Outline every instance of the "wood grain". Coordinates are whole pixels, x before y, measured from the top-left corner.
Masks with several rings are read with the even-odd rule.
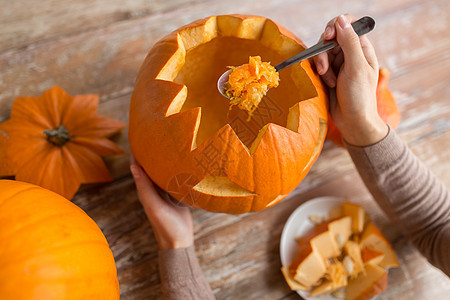
[[[328,20],[345,11],[357,16],[372,15],[378,23],[370,38],[377,52],[380,63],[391,71],[390,86],[401,110],[401,121],[398,132],[420,159],[450,188],[450,87],[447,82],[450,75],[450,37],[448,33],[450,9],[447,0],[378,0],[356,1],[259,0],[257,5],[251,0],[167,0],[93,1],[19,0],[2,2],[0,14],[0,121],[7,119],[14,98],[23,95],[37,96],[53,85],[61,85],[71,94],[96,93],[101,94],[100,115],[128,122],[128,106],[136,74],[147,52],[156,41],[173,30],[196,19],[211,15],[233,13],[247,13],[268,16],[288,28],[310,45],[315,43]],[[280,271],[279,242],[284,222],[297,206],[312,198],[327,195],[341,196],[364,205],[393,244],[401,262],[401,268],[389,271],[389,289],[376,299],[445,299],[450,291],[450,280],[426,262],[381,212],[359,178],[346,151],[326,142],[319,159],[305,179],[289,197],[278,205],[256,214],[237,215],[215,214],[193,209],[196,250],[204,273],[218,299],[301,299],[287,288]],[[73,200],[96,221],[106,236],[116,259],[122,299],[157,299],[161,298],[157,256],[158,250],[151,227],[137,199],[134,184],[128,170],[129,158],[129,154],[105,158],[114,179],[113,183],[84,185]],[[113,138],[128,153],[127,130]]]
[[[199,0],[173,0],[169,1],[159,0],[146,1],[142,0],[127,1],[115,0],[86,0],[68,1],[46,0],[37,1],[33,0],[9,1],[2,1],[2,10],[0,10],[0,25],[3,29],[0,34],[0,51],[7,49],[24,47],[30,44],[45,40],[52,39],[65,35],[74,34],[93,29],[107,26],[111,24],[154,14],[161,13],[178,8],[182,8],[197,2],[203,2]]]

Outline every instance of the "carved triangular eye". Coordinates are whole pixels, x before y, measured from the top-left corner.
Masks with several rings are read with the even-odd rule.
[[[194,186],[193,189],[200,192],[217,196],[226,197],[240,197],[245,196],[256,195],[256,194],[246,189],[231,181],[224,175],[220,176],[216,176],[208,175]]]

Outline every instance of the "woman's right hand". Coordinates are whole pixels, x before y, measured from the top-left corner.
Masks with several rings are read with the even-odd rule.
[[[347,143],[357,146],[365,146],[373,144],[384,138],[387,134],[389,129],[385,123],[379,116],[377,111],[376,92],[379,68],[377,58],[373,47],[366,36],[358,37],[350,24],[357,20],[352,16],[342,15],[329,22],[322,36],[325,40],[337,39],[339,46],[328,52],[319,54],[314,59],[318,72],[327,85],[331,88],[336,88],[336,100],[331,92],[330,111],[332,120],[339,130]]]

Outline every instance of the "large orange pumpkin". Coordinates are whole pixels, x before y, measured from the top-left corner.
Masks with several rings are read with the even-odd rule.
[[[389,77],[390,74],[388,70],[382,67],[379,71],[379,75],[377,87],[376,91],[377,105],[377,110],[382,120],[389,124],[392,129],[397,129],[400,120],[400,116],[398,107],[396,101],[388,87]],[[337,128],[329,117],[329,126],[327,135],[327,139],[331,140],[334,143],[339,146],[344,146],[342,135],[338,128]]]
[[[119,299],[119,289],[115,264],[112,253],[104,236],[94,221],[75,205],[57,194],[34,185],[17,181],[5,180],[0,181],[0,298],[17,300],[26,299],[60,300],[65,299]]]
[[[278,88],[271,89],[255,111],[251,120],[247,122],[247,113],[235,107],[229,111],[229,101],[220,95],[216,87],[217,80],[228,67],[247,63],[250,56],[260,55],[263,61],[269,61],[274,65],[305,49],[302,41],[280,25],[263,17],[235,15],[212,16],[196,21],[175,31],[156,43],[146,58],[139,72],[130,107],[129,141],[134,155],[155,183],[183,203],[213,212],[242,213],[262,210],[282,200],[301,182],[319,155],[326,135],[328,98],[325,87],[309,62],[305,61],[280,72],[280,84]]]

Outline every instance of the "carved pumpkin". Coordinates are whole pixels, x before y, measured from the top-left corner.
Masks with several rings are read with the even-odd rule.
[[[399,110],[396,101],[388,87],[389,77],[390,74],[388,70],[382,67],[379,71],[379,77],[376,91],[377,103],[377,110],[382,120],[389,124],[392,129],[397,129],[399,123],[400,117]],[[328,129],[327,138],[337,145],[343,147],[344,145],[342,140],[342,136],[338,128],[332,122],[331,118],[329,118],[329,125]]]
[[[303,42],[277,23],[262,17],[234,15],[225,15],[198,20],[173,32],[155,44],[146,58],[139,72],[130,107],[129,139],[132,152],[154,182],[184,204],[214,212],[241,213],[262,210],[282,200],[302,181],[320,153],[326,133],[328,97],[324,86],[319,77],[313,70],[308,60],[280,72],[280,86],[269,90],[253,114],[251,120],[247,122],[247,112],[234,107],[229,111],[229,100],[221,96],[216,87],[218,78],[230,66],[238,66],[248,62],[250,56],[258,56],[274,65],[305,49]]]
[[[119,154],[123,152],[118,146],[106,137],[127,126],[120,122],[103,117],[97,116],[98,95],[79,95],[72,97],[59,87],[53,87],[45,92],[39,97],[24,97],[16,98],[11,111],[11,119],[0,124],[0,176],[11,176],[15,175],[15,179],[35,184],[53,191],[69,199],[73,197],[81,183],[101,182],[110,181],[111,178],[101,156]]]
[[[116,269],[113,255],[103,234],[94,221],[77,206],[55,193],[31,184],[9,180],[0,180],[0,294],[2,299],[44,299],[48,300],[57,299],[119,299],[119,288]]]

